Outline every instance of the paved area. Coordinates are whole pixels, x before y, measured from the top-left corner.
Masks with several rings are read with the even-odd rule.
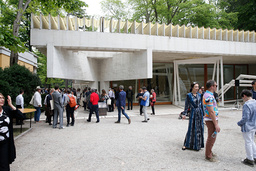
[[[117,112],[109,113],[107,117],[102,117],[99,123],[95,123],[96,119],[94,117],[91,123],[87,123],[85,119],[89,112],[85,112],[81,109],[78,110],[76,122],[74,127],[67,127],[64,129],[54,129],[47,124],[43,122],[32,125],[33,129],[29,132],[15,141],[17,153],[17,157],[15,161],[11,166],[11,170],[18,171],[29,171],[33,170],[40,171],[56,171],[61,170],[65,171],[72,170],[78,171],[91,170],[107,171],[122,170],[200,170],[218,170],[233,171],[242,170],[255,171],[256,167],[252,168],[244,165],[240,162],[245,156],[244,142],[239,127],[235,124],[241,117],[241,110],[235,110],[225,109],[220,112],[220,122],[221,131],[218,135],[216,143],[213,149],[214,153],[217,153],[219,162],[211,163],[204,160],[204,148],[198,152],[187,150],[181,151],[188,124],[188,120],[183,121],[178,119],[178,115],[183,109],[168,105],[156,106],[156,116],[150,116],[150,121],[142,124],[143,116],[139,116],[138,107],[131,111],[127,111],[131,117],[132,123],[129,125],[126,119],[123,117],[120,124],[113,123],[117,120]],[[205,136],[207,132],[205,126]],[[63,122],[66,123],[66,118]]]

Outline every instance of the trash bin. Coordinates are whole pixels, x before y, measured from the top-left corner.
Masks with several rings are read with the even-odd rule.
[[[103,116],[107,115],[108,107],[106,103],[104,102],[98,102],[99,116]]]

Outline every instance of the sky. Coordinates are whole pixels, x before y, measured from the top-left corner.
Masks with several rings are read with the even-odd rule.
[[[86,12],[88,15],[97,16],[103,16],[103,13],[101,9],[100,2],[103,0],[82,0],[88,4],[88,7],[86,8]]]

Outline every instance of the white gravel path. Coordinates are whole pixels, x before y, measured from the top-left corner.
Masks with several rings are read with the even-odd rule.
[[[245,156],[244,141],[241,134],[240,129],[236,124],[241,117],[241,111],[231,110],[220,111],[220,121],[221,133],[219,133],[213,150],[218,156],[219,162],[213,163],[204,160],[204,149],[197,152],[188,150],[182,151],[181,149],[187,129],[188,121],[177,120],[179,114],[161,115],[151,116],[151,120],[147,123],[142,123],[143,117],[136,114],[131,115],[132,123],[128,125],[127,120],[123,117],[120,124],[115,124],[117,117],[112,117],[102,118],[100,123],[96,123],[94,118],[91,123],[87,123],[84,119],[77,119],[74,127],[70,127],[63,129],[54,129],[44,122],[32,125],[33,129],[25,135],[16,140],[16,145],[17,157],[15,161],[11,166],[11,170],[16,171],[56,171],[60,170],[65,171],[78,171],[91,170],[95,171],[138,170],[214,170],[236,171],[245,170],[256,170],[256,167],[252,168],[244,165],[240,162]],[[205,137],[207,132],[205,125]],[[115,111],[112,115],[117,115]],[[65,118],[64,123],[67,123]]]

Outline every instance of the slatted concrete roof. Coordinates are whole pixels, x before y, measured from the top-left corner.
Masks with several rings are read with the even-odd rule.
[[[256,36],[255,31],[233,30],[210,28],[198,27],[194,27],[182,25],[183,26],[169,24],[169,25],[162,24],[156,23],[143,23],[133,22],[118,20],[111,19],[107,21],[103,16],[99,19],[93,18],[81,18],[65,16],[64,18],[59,16],[55,17],[51,16],[52,15],[46,16],[41,15],[37,16],[32,14],[31,24],[31,28],[36,29],[68,30],[75,31],[89,31],[85,28],[91,28],[90,31],[107,32],[114,33],[135,34],[139,34],[160,36],[164,36],[184,38],[216,40],[228,41],[241,42],[247,42],[256,43]]]

